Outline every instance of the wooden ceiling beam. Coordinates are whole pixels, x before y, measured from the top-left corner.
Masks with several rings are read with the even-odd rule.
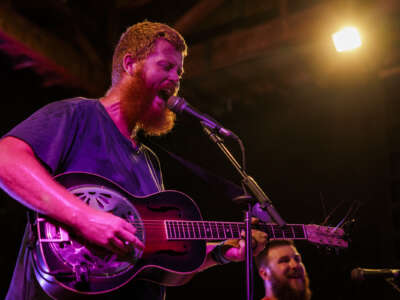
[[[89,59],[85,57],[69,44],[61,40],[27,20],[16,12],[8,5],[0,4],[0,39],[5,41],[0,47],[11,56],[18,57],[22,56],[27,58],[27,60],[32,62],[31,67],[45,77],[44,85],[60,84],[88,91],[88,96],[100,96],[105,92],[107,79],[104,65],[91,65]]]
[[[185,75],[189,78],[203,75],[214,70],[226,68],[245,61],[263,57],[270,51],[276,49],[280,46],[289,44],[295,45],[305,41],[311,42],[319,37],[321,29],[321,25],[327,20],[334,10],[333,3],[328,1],[305,10],[286,16],[283,26],[281,17],[249,28],[238,29],[228,34],[222,35],[191,46],[189,50],[189,55],[185,63]]]
[[[225,0],[203,0],[198,2],[175,23],[174,28],[179,32],[184,35],[190,33],[193,28],[207,16],[221,5],[223,4]]]
[[[337,12],[341,10],[340,2],[334,1],[326,1],[290,15],[286,13],[286,0],[280,0],[280,17],[252,27],[237,29],[227,34],[217,36],[193,45],[189,49],[189,54],[185,62],[185,78],[199,78],[217,70],[223,70],[248,61],[263,60],[266,64],[266,59],[270,57],[270,64],[276,65],[275,59],[282,47],[291,49],[304,48],[305,45],[309,45],[308,50],[311,56],[315,48],[311,45],[318,45],[329,46],[330,40],[330,35],[336,28],[340,19]],[[373,12],[381,18],[387,17],[391,14],[399,13],[400,6],[396,0],[379,0],[370,8],[369,13]]]

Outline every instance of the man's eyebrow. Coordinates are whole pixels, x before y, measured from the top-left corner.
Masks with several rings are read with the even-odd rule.
[[[281,256],[278,260],[278,262],[289,259],[289,256],[287,255],[283,256]]]
[[[167,59],[161,59],[161,60],[157,62],[159,63],[166,63],[172,66],[179,66],[179,63],[175,63],[174,61]],[[181,66],[177,69],[181,72],[182,75],[184,73],[184,69],[183,66]]]

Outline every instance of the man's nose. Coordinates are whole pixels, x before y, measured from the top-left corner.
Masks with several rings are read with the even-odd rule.
[[[169,80],[174,81],[172,82],[178,83],[180,79],[180,77],[176,71],[171,71],[169,74]]]
[[[299,266],[299,262],[294,259],[291,259],[289,262],[289,266],[292,268],[297,268]]]

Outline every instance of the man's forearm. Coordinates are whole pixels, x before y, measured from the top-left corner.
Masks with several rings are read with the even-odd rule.
[[[92,208],[76,197],[60,184],[56,182],[38,160],[29,145],[22,141],[15,138],[6,138],[0,141],[0,183],[3,189],[8,192],[11,196],[25,205],[54,219],[62,223],[71,227],[88,241],[104,247],[119,254],[124,255],[130,251],[131,247],[126,247],[126,243],[140,249],[145,247],[138,237],[135,236],[136,228],[125,220],[110,213]]]
[[[2,188],[11,196],[29,208],[47,215],[61,222],[72,226],[76,225],[77,220],[90,208],[66,190],[63,186],[56,182],[38,160],[35,156],[31,148],[24,142],[15,138],[9,137],[0,141],[0,183]]]

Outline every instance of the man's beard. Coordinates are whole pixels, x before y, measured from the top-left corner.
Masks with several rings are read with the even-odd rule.
[[[157,94],[147,88],[145,83],[142,69],[142,65],[139,65],[133,76],[129,78],[129,80],[122,85],[121,102],[121,110],[123,118],[127,122],[129,131],[142,129],[146,135],[160,135],[168,133],[174,126],[175,118],[175,114],[166,107],[160,111],[155,111],[152,107],[152,103]]]
[[[300,290],[293,288],[287,278],[283,279],[279,279],[273,271],[271,273],[271,280],[272,290],[276,298],[280,300],[311,300],[311,291],[309,287],[309,279],[307,273],[304,274],[304,289]]]

